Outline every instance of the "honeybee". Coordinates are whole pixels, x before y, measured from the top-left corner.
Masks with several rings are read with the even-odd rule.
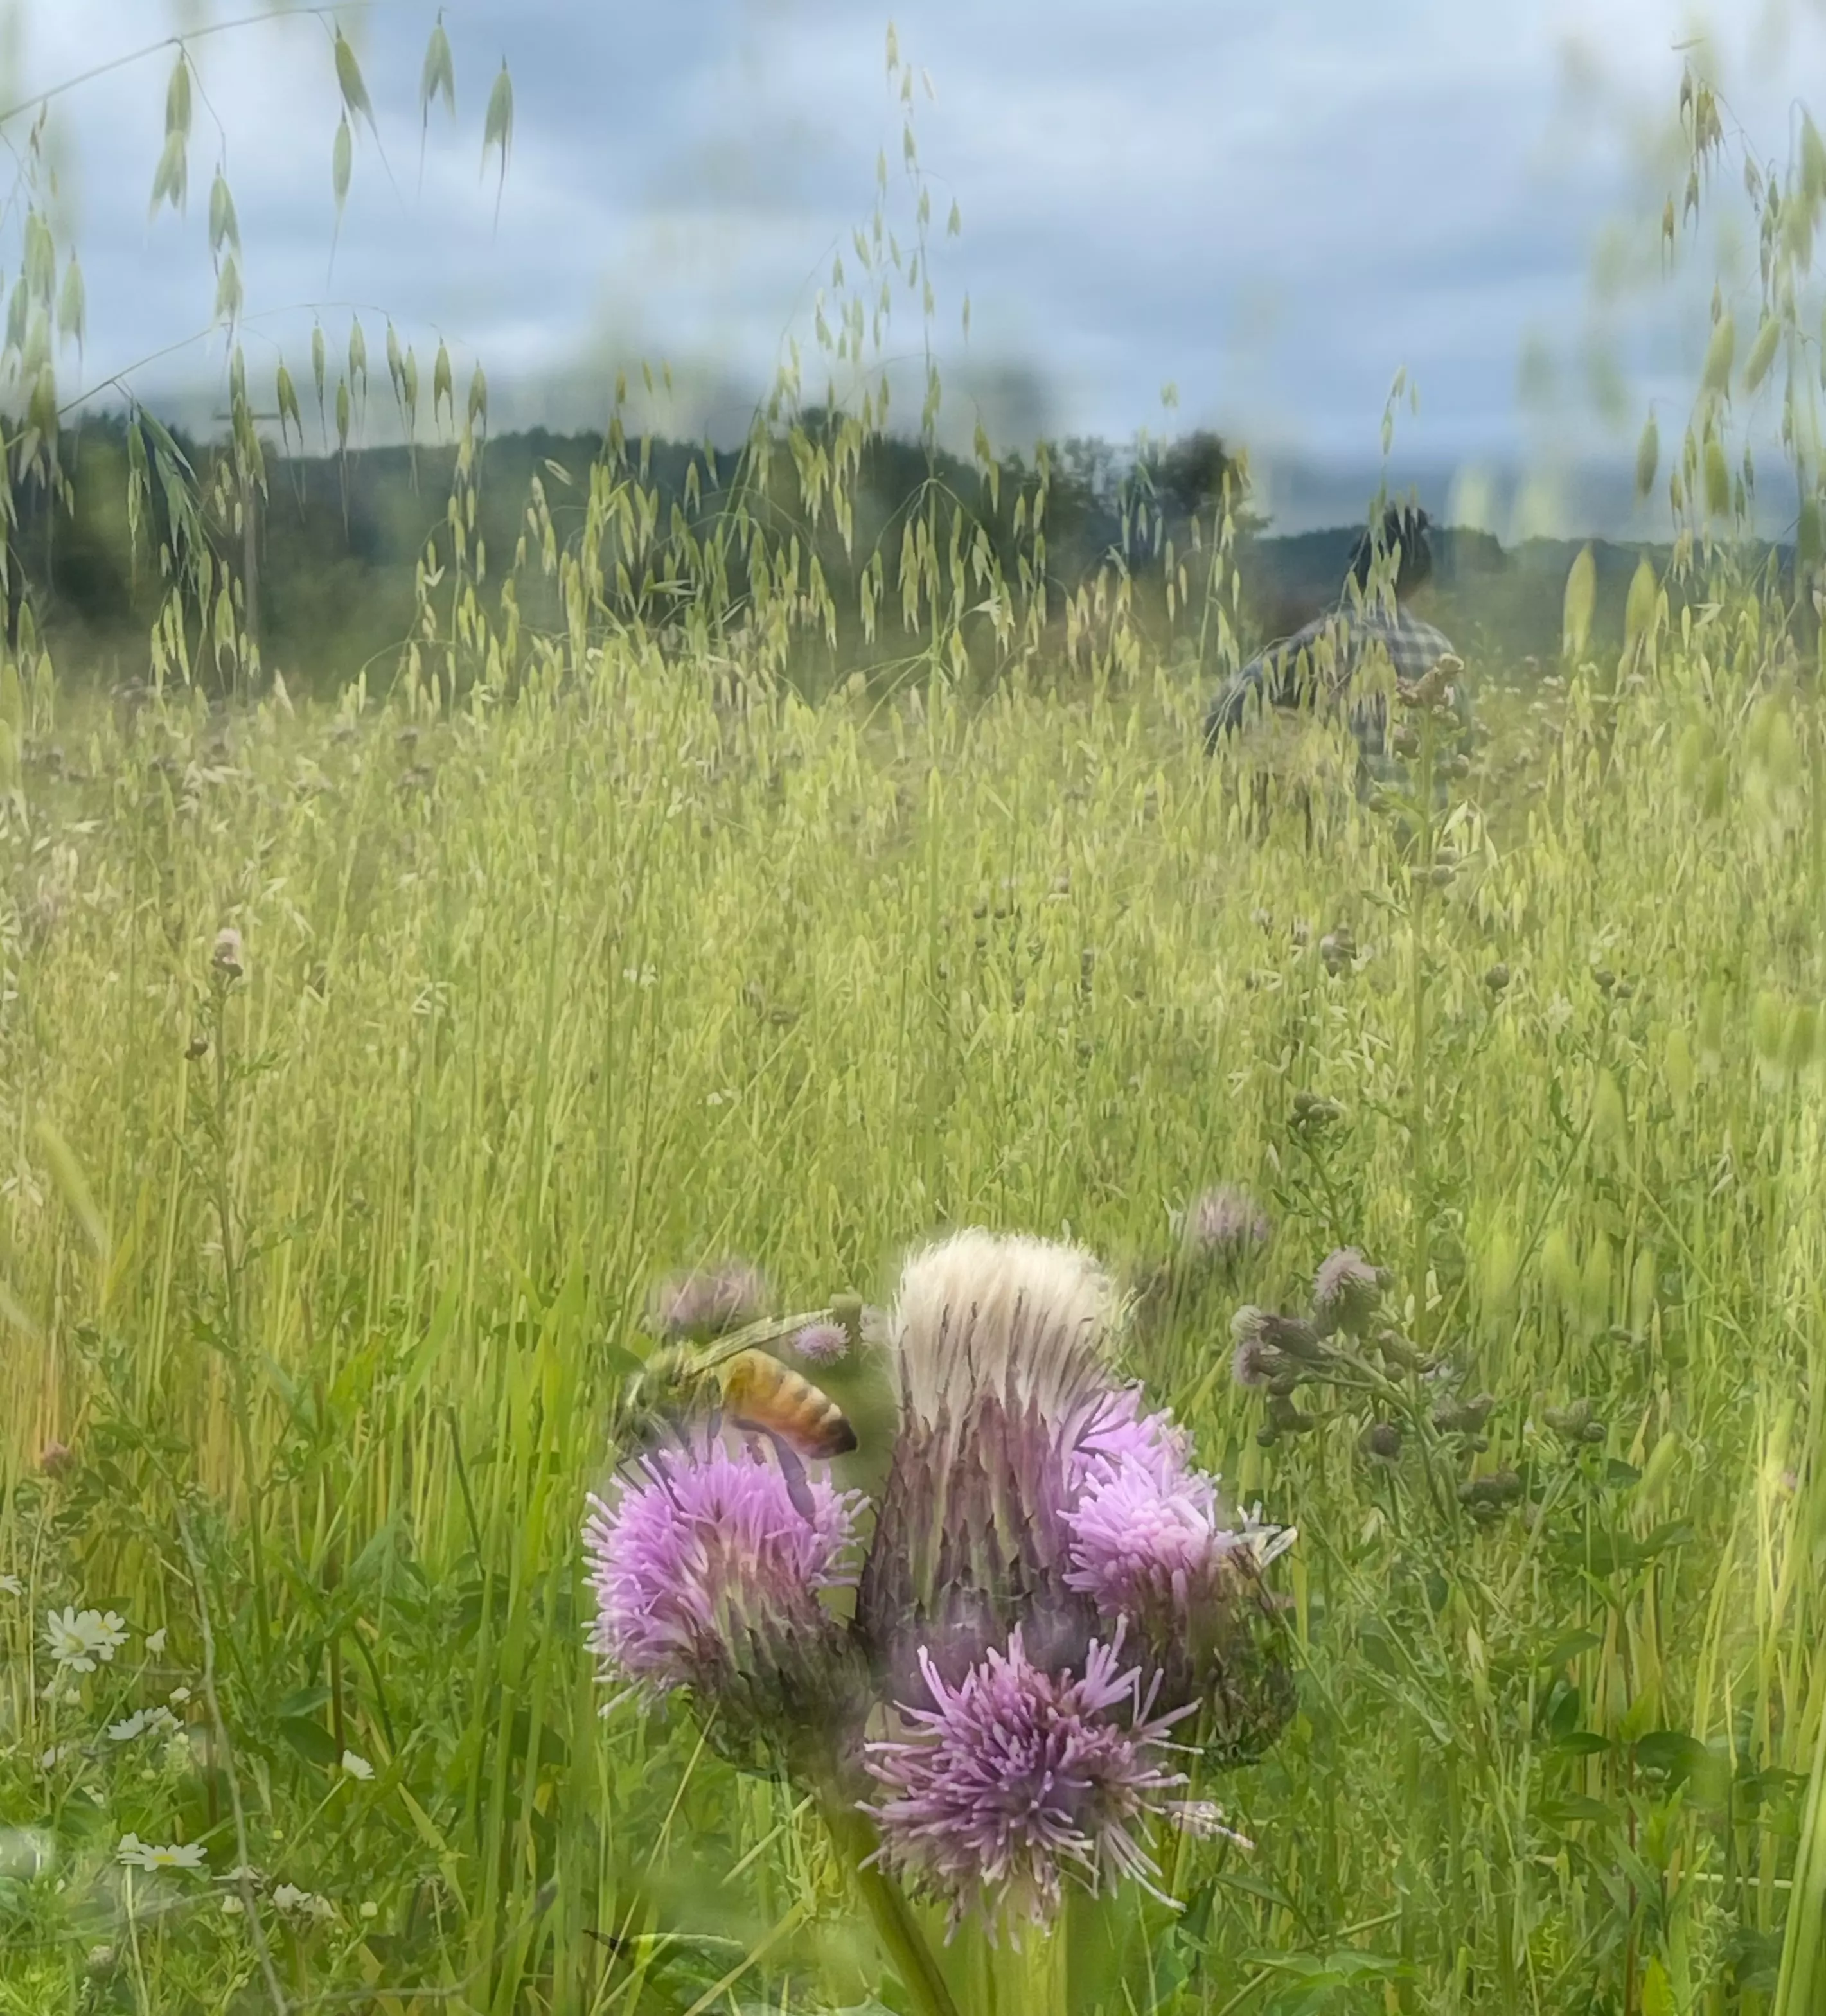
[[[755,1430],[782,1439],[807,1460],[828,1459],[855,1449],[858,1439],[851,1423],[837,1403],[805,1377],[766,1351],[747,1347],[723,1362],[720,1368],[722,1402],[726,1415],[737,1428]]]
[[[674,1347],[657,1354],[623,1396],[623,1425],[632,1425],[657,1413],[717,1413],[737,1430],[762,1435],[798,1461],[827,1460],[858,1446],[855,1430],[841,1407],[821,1389],[765,1348],[819,1320],[830,1320],[834,1312],[823,1309],[786,1319],[767,1319],[735,1330],[697,1352]]]

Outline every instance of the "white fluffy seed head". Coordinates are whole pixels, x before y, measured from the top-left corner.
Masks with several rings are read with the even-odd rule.
[[[1015,1408],[1034,1405],[1047,1420],[1062,1420],[1103,1369],[1107,1340],[1120,1313],[1115,1286],[1093,1255],[1081,1247],[1025,1235],[1000,1235],[971,1228],[926,1247],[906,1261],[888,1328],[891,1346],[899,1361],[906,1406],[911,1417],[929,1427],[944,1413],[956,1420],[977,1394],[992,1393]]]

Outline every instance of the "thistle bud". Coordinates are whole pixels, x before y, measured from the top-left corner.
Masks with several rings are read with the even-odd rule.
[[[1225,1265],[1239,1260],[1269,1240],[1272,1228],[1268,1215],[1248,1192],[1230,1186],[1219,1186],[1201,1193],[1181,1217],[1176,1226],[1192,1258]]]
[[[1314,1280],[1313,1303],[1323,1334],[1341,1330],[1354,1337],[1363,1338],[1378,1309],[1384,1287],[1380,1274],[1355,1247],[1334,1251],[1320,1265]]]
[[[1247,1336],[1258,1338],[1270,1348],[1302,1361],[1314,1362],[1325,1355],[1323,1342],[1315,1325],[1305,1319],[1290,1317],[1253,1307],[1245,1307],[1233,1319],[1233,1333],[1240,1344]]]
[[[1320,939],[1319,948],[1321,959],[1328,973],[1334,977],[1349,970],[1356,957],[1357,948],[1353,935],[1347,928],[1341,926]]]
[[[1483,1395],[1467,1401],[1446,1403],[1435,1409],[1432,1417],[1434,1427],[1442,1434],[1474,1435],[1480,1431],[1497,1404],[1494,1395]]]
[[[1378,1421],[1371,1424],[1360,1439],[1360,1448],[1367,1457],[1379,1462],[1392,1463],[1398,1460],[1402,1453],[1403,1438],[1399,1427],[1392,1422]]]
[[[1603,1442],[1608,1432],[1605,1424],[1597,1418],[1592,1402],[1587,1398],[1579,1397],[1563,1409],[1549,1408],[1543,1410],[1543,1418],[1549,1430],[1576,1445]]]
[[[1404,1371],[1417,1371],[1421,1369],[1424,1361],[1418,1348],[1398,1330],[1386,1328],[1377,1334],[1374,1341],[1377,1349],[1385,1363]]]
[[[1270,1420],[1277,1431],[1284,1434],[1300,1435],[1311,1432],[1320,1425],[1317,1418],[1299,1411],[1291,1399],[1275,1396],[1270,1401]]]
[[[243,977],[246,968],[242,935],[237,929],[231,926],[223,927],[216,936],[211,960],[214,972],[230,984]]]
[[[1457,1494],[1460,1502],[1475,1511],[1497,1511],[1516,1502],[1522,1495],[1524,1487],[1519,1476],[1511,1470],[1500,1470],[1460,1483]]]
[[[1499,962],[1489,968],[1484,976],[1483,985],[1493,995],[1500,995],[1507,988],[1511,977],[1509,970],[1505,963]]]

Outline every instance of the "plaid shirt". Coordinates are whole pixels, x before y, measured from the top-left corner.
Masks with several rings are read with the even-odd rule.
[[[1241,725],[1251,693],[1261,693],[1264,704],[1284,708],[1297,707],[1308,693],[1343,707],[1366,762],[1380,772],[1388,767],[1384,754],[1387,711],[1386,695],[1379,692],[1351,697],[1349,691],[1363,668],[1385,660],[1401,681],[1412,682],[1423,677],[1443,655],[1456,655],[1450,639],[1397,605],[1392,609],[1367,607],[1360,613],[1347,607],[1320,617],[1245,664],[1215,699],[1206,717],[1205,742],[1211,750],[1223,732]],[[1470,725],[1460,686],[1457,701],[1461,722]]]

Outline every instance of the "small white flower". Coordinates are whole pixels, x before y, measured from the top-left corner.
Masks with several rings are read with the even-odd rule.
[[[38,1761],[41,1769],[47,1772],[54,1769],[58,1763],[70,1754],[73,1746],[63,1745],[49,1748],[41,1753]]]
[[[0,1593],[18,1597],[23,1594],[23,1584],[16,1575],[0,1575]]]
[[[180,1685],[171,1690],[167,1698],[173,1706],[181,1705],[191,1699],[191,1690],[186,1686]]]
[[[167,1627],[161,1627],[146,1635],[145,1640],[145,1647],[147,1652],[154,1656],[162,1654],[165,1648],[167,1636]]]
[[[296,1916],[322,1920],[334,1917],[334,1907],[326,1898],[288,1884],[281,1886],[273,1892],[273,1903],[280,1910]]]
[[[149,1721],[147,1712],[142,1709],[136,1712],[121,1722],[109,1726],[106,1733],[110,1741],[119,1743],[132,1741],[145,1732]]]
[[[378,1915],[378,1906],[371,1900],[364,1900],[359,1906],[359,1916],[364,1921],[372,1921]]]
[[[255,1890],[264,1890],[268,1880],[265,1874],[256,1865],[237,1864],[223,1874],[219,1880],[225,1884],[238,1885],[244,1881]]]
[[[243,1901],[238,1895],[227,1895],[221,1899],[221,1908],[225,1915],[238,1916],[242,1914],[244,1910]]]
[[[51,1612],[47,1617],[46,1635],[49,1650],[59,1666],[85,1673],[94,1672],[97,1661],[111,1663],[115,1652],[126,1643],[127,1633],[124,1620],[111,1611],[103,1613],[92,1609],[79,1611],[67,1606],[62,1613]]]
[[[371,1780],[374,1776],[374,1768],[371,1762],[353,1751],[345,1750],[340,1762],[342,1770],[350,1777],[360,1780]]]
[[[141,1841],[135,1834],[124,1834],[117,1847],[117,1859],[124,1865],[137,1867],[149,1871],[167,1868],[195,1869],[203,1866],[207,1854],[200,1843],[157,1845]]]

